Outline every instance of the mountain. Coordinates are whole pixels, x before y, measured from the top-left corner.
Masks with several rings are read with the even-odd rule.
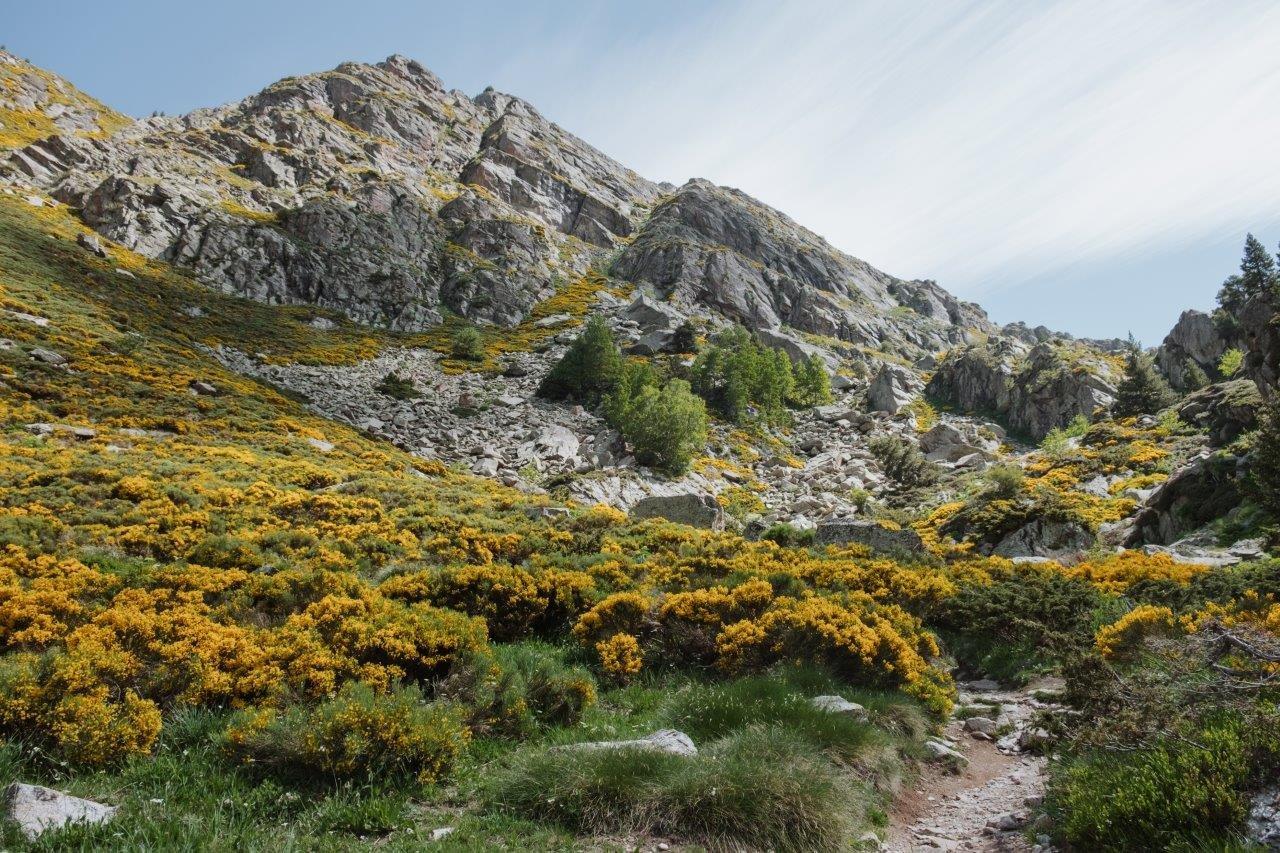
[[[564,282],[613,260],[611,272],[762,330],[782,326],[914,357],[991,328],[980,308],[955,299],[931,282],[902,282],[836,250],[780,213],[742,193],[695,180],[670,194],[544,118],[526,101],[488,89],[473,98],[447,89],[435,75],[412,60],[397,55],[375,65],[346,63],[329,72],[285,79],[240,102],[175,118],[155,117],[123,125],[112,116],[113,134],[72,132],[44,136],[13,152],[4,168],[7,176],[79,209],[86,224],[132,251],[179,264],[220,290],[275,304],[313,304],[336,309],[358,322],[414,332],[439,323],[446,313],[504,326],[516,325]],[[40,74],[6,54],[5,68]],[[31,102],[28,111],[39,116],[53,107]]]
[[[925,844],[1013,850],[1190,849],[1210,838],[1271,845],[1280,835],[1275,667],[1280,658],[1280,561],[1273,559],[1280,502],[1280,430],[1273,409],[1280,366],[1280,283],[1270,251],[1252,240],[1225,305],[1212,315],[1187,311],[1156,352],[990,320],[931,281],[902,281],[850,256],[747,193],[694,178],[679,187],[647,181],[507,94],[450,92],[423,66],[402,57],[283,80],[238,103],[179,117],[124,118],[51,73],[0,53],[0,785],[0,845],[5,849],[533,849],[898,850]]]

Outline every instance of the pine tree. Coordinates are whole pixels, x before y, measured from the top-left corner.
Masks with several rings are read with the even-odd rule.
[[[833,401],[829,379],[823,361],[815,354],[795,364],[793,370],[795,379],[792,400],[797,406],[817,406],[827,404]]]
[[[1261,414],[1258,435],[1250,462],[1249,475],[1245,482],[1247,492],[1254,501],[1268,511],[1273,518],[1280,519],[1280,405],[1273,401],[1265,407]]]
[[[1151,358],[1143,351],[1141,345],[1130,335],[1125,376],[1118,387],[1113,413],[1118,417],[1153,414],[1173,403],[1176,397],[1166,381],[1157,371]]]
[[[584,329],[562,358],[544,378],[538,389],[538,395],[552,399],[569,399],[592,405],[599,401],[616,383],[623,364],[622,356],[611,331],[601,316],[595,315],[589,320]]]
[[[1236,314],[1246,301],[1265,292],[1272,291],[1280,287],[1280,276],[1277,272],[1276,262],[1264,245],[1251,234],[1247,234],[1239,274],[1233,275],[1225,280],[1219,293],[1218,300],[1222,308],[1232,315]]]

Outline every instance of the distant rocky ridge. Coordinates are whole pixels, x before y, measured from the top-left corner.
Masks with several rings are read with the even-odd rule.
[[[108,135],[61,131],[61,126],[13,151],[0,169],[5,179],[43,192],[78,209],[85,224],[127,248],[189,268],[215,288],[267,302],[312,304],[336,309],[356,321],[401,330],[421,330],[454,313],[479,322],[514,326],[561,284],[595,266],[762,331],[784,327],[911,359],[993,330],[981,308],[957,299],[932,282],[898,280],[834,249],[822,239],[745,194],[696,179],[669,193],[547,120],[521,99],[488,89],[473,98],[450,89],[419,63],[395,55],[377,65],[347,63],[327,72],[282,80],[235,104],[124,124]],[[3,53],[9,78],[46,74]],[[50,105],[28,97],[21,107],[38,114]]]

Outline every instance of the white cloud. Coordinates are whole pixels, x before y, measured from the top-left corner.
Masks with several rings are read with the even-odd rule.
[[[896,274],[936,278],[956,292],[979,296],[991,283],[1080,260],[1093,260],[1239,232],[1280,214],[1280,6],[1270,2],[1181,3],[1158,0],[1082,3],[734,3],[687,21],[676,20],[630,43],[621,33],[601,47],[598,18],[563,36],[566,50],[547,75],[577,68],[572,91],[557,91],[552,117],[648,176],[677,182],[695,174],[740,187],[790,214],[840,247]],[[530,69],[522,56],[509,67]]]

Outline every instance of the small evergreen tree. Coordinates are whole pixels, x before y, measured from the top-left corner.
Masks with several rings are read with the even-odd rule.
[[[675,331],[672,342],[672,349],[678,353],[692,353],[697,351],[697,345],[696,330],[692,323],[686,320]]]
[[[593,406],[612,389],[622,369],[622,356],[611,331],[600,315],[594,315],[561,359],[544,378],[538,389],[538,396],[558,400],[572,400]]]
[[[1251,234],[1247,234],[1239,274],[1233,275],[1224,281],[1218,296],[1219,303],[1226,312],[1234,316],[1248,299],[1269,291],[1273,291],[1280,287],[1280,276],[1277,272],[1276,262],[1264,245]]]
[[[1165,380],[1157,371],[1151,358],[1142,350],[1141,346],[1131,335],[1129,341],[1125,376],[1118,387],[1113,413],[1118,417],[1123,417],[1155,413],[1174,402],[1175,395]]]
[[[869,449],[874,457],[879,461],[886,475],[898,484],[908,489],[935,484],[939,479],[941,472],[937,465],[928,461],[915,444],[893,434],[885,434],[873,438],[869,444]]]
[[[795,379],[792,400],[796,405],[809,407],[830,404],[834,398],[831,391],[830,381],[824,363],[816,354],[792,366]]]
[[[1185,363],[1182,371],[1181,380],[1182,386],[1188,391],[1195,391],[1205,387],[1209,384],[1209,378],[1205,372],[1194,360],[1188,359]]]
[[[786,404],[793,394],[794,380],[791,362],[785,353],[762,346],[743,327],[733,327],[720,334],[698,357],[691,370],[693,390],[706,401],[710,407],[732,422],[743,423],[750,419],[752,408],[759,418],[769,423],[786,419]]]
[[[682,380],[672,380],[660,389],[638,373],[630,377],[638,384],[621,383],[610,400],[611,420],[631,447],[639,462],[673,475],[685,473],[696,454],[706,447],[708,422],[705,403],[691,392],[689,384]]]

